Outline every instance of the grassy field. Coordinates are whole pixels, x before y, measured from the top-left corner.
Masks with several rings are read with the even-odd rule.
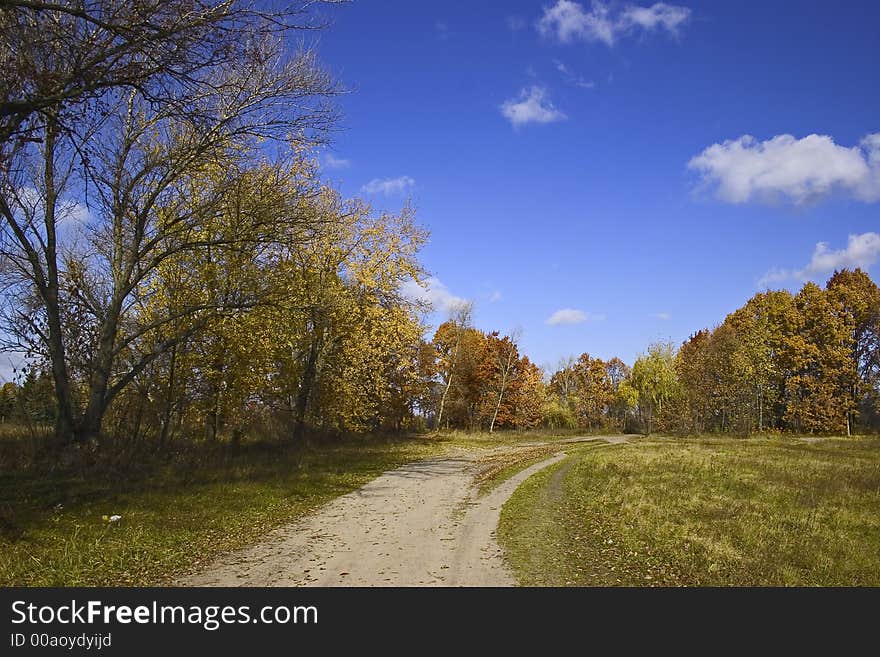
[[[166,460],[149,453],[141,455],[106,453],[93,458],[67,453],[48,458],[44,455],[46,436],[32,436],[18,427],[0,427],[0,585],[50,586],[147,585],[165,583],[224,552],[250,544],[272,529],[298,518],[330,500],[355,489],[385,471],[414,460],[430,457],[451,449],[488,449],[562,437],[558,432],[521,432],[483,433],[445,432],[402,440],[360,438],[300,448],[276,444],[245,444],[234,454],[220,445],[192,447]],[[116,523],[103,519],[114,515],[122,516]]]
[[[631,444],[578,449],[562,462],[528,479],[503,508],[498,537],[521,584],[527,585],[580,586],[602,585],[657,586],[709,585],[880,585],[880,439],[830,439],[814,442],[777,438],[773,439],[644,439]]]
[[[286,448],[276,445],[251,445],[234,454],[198,452],[167,463],[155,462],[117,469],[105,463],[78,473],[69,468],[53,473],[27,470],[0,475],[0,585],[106,586],[162,584],[221,553],[250,543],[269,530],[302,515],[333,498],[361,486],[379,474],[404,463],[441,452],[451,441],[436,438],[391,441],[374,439],[351,440],[318,448]],[[122,516],[116,523],[103,519],[115,514]]]
[[[99,463],[63,462],[54,467],[6,467],[0,475],[0,585],[141,585],[166,583],[225,552],[247,545],[269,531],[403,463],[453,450],[523,446],[514,452],[486,453],[476,481],[484,493],[527,466],[563,449],[570,457],[525,481],[504,508],[498,536],[521,583],[531,585],[724,585],[733,584],[880,585],[880,439],[831,439],[808,443],[793,439],[640,439],[626,446],[597,443],[537,446],[524,444],[566,437],[557,433],[462,434],[453,432],[403,440],[364,438],[299,448],[268,444],[243,445],[237,453],[211,445],[178,454],[172,459],[105,459]],[[119,514],[117,523],[103,518]]]

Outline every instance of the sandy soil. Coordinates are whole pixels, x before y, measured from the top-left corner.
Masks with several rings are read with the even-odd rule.
[[[274,531],[254,546],[221,558],[204,571],[176,582],[183,586],[510,586],[516,584],[504,562],[495,535],[502,505],[527,477],[565,457],[562,452],[522,471],[483,497],[478,497],[473,483],[478,453],[463,451],[459,454],[412,463],[384,474],[359,489],[330,502],[314,514]]]

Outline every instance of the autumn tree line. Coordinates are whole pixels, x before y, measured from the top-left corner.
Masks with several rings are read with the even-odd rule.
[[[519,352],[516,332],[509,336],[479,330],[470,325],[471,306],[462,306],[422,345],[421,396],[413,407],[425,426],[477,430],[548,428],[588,431],[674,432],[679,434],[726,433],[736,435],[770,432],[849,434],[880,429],[880,289],[863,270],[837,270],[823,288],[808,282],[796,295],[784,290],[758,293],[716,327],[699,331],[678,347],[671,343],[654,343],[630,367],[617,357],[604,360],[585,353],[562,360],[554,370],[544,371]]]
[[[598,430],[695,434],[714,432],[742,435],[766,432],[842,434],[880,429],[880,289],[862,269],[836,271],[823,288],[808,282],[796,295],[784,290],[758,293],[715,328],[698,331],[678,348],[672,343],[654,343],[630,367],[618,358],[606,360],[585,354],[563,360],[553,372],[544,374],[517,352],[515,340],[467,327],[466,315],[442,325],[432,340],[439,367],[431,413],[442,426],[476,429],[547,427],[551,429]],[[500,402],[501,415],[493,415],[493,402]]]
[[[0,6],[0,282],[0,348],[25,356],[15,379],[0,390],[0,420],[50,430],[59,444],[104,445],[121,440],[164,448],[182,440],[239,442],[258,433],[299,441],[308,434],[426,429],[550,429],[751,433],[756,431],[845,432],[877,426],[878,368],[878,289],[863,271],[839,271],[823,289],[809,283],[796,295],[778,291],[757,295],[715,329],[698,332],[682,346],[654,345],[632,365],[581,355],[546,373],[520,352],[517,333],[484,332],[472,326],[470,305],[462,305],[432,335],[424,324],[426,307],[400,293],[413,281],[425,280],[418,254],[427,237],[410,207],[379,213],[363,200],[346,198],[322,180],[316,157],[338,121],[333,99],[343,91],[300,37],[322,26],[311,1],[276,11],[242,1],[70,0],[49,4],[12,0]]]
[[[668,415],[658,417],[658,422],[669,424],[677,417],[677,426],[688,431],[728,431],[743,434],[772,430],[805,433],[846,433],[877,429],[880,410],[880,289],[863,270],[837,270],[823,288],[809,282],[795,295],[783,290],[757,294],[713,331],[700,331],[683,344],[673,363],[676,376]]]
[[[714,432],[742,435],[766,432],[850,434],[859,431],[877,431],[880,426],[880,289],[863,270],[837,270],[823,288],[807,282],[796,295],[784,290],[758,293],[715,328],[698,331],[679,347],[669,343],[655,343],[628,368],[616,359],[607,362],[584,355],[568,363],[551,376],[549,387],[551,417],[561,424],[583,428],[602,426],[641,432],[663,431],[690,434]]]

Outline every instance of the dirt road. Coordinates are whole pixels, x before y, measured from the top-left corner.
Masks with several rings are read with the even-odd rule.
[[[463,451],[459,454],[412,463],[384,474],[358,490],[335,499],[311,516],[272,532],[263,541],[243,551],[228,555],[200,573],[178,581],[179,586],[506,586],[516,584],[505,565],[495,535],[502,505],[519,485],[532,474],[564,457],[562,452],[522,471],[486,495],[478,498],[473,482],[478,454]]]

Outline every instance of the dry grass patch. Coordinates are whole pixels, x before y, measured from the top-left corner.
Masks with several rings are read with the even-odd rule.
[[[614,446],[603,450],[584,450],[527,480],[504,507],[498,537],[521,583],[528,585],[723,585],[880,586],[880,439],[830,439],[812,443],[778,437],[774,439],[665,439]]]

